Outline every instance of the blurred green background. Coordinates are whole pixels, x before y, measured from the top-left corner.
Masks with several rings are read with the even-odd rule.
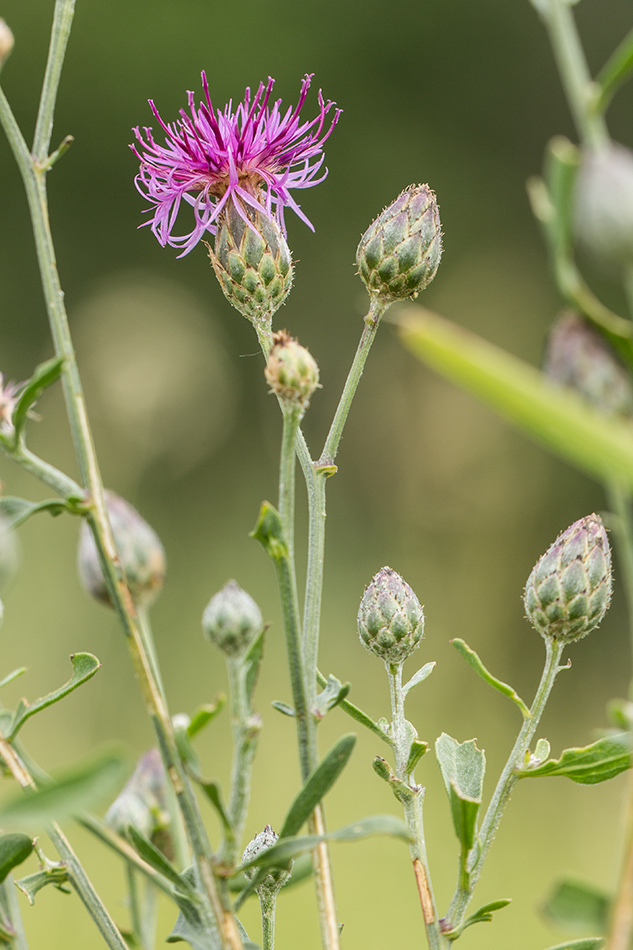
[[[275,498],[280,419],[266,389],[252,328],[226,304],[201,246],[182,261],[138,226],[144,204],[134,187],[135,161],[128,149],[132,126],[151,124],[148,97],[172,120],[205,68],[217,107],[272,74],[277,95],[292,104],[304,72],[345,110],[327,148],[328,180],[301,198],[316,233],[288,214],[289,242],[297,259],[295,289],[277,321],[307,344],[320,363],[322,384],[303,427],[317,456],[361,330],[367,300],[353,265],[357,241],[374,216],[408,184],[427,180],[438,193],[445,236],[445,259],[423,303],[536,364],[558,304],[523,183],[540,169],[544,144],[556,132],[575,137],[544,32],[528,0],[319,0],[224,3],[202,0],[78,0],[52,144],[71,133],[76,143],[49,176],[51,215],[62,279],[106,484],[134,503],[160,534],[170,559],[167,586],[154,611],[155,632],[172,709],[190,711],[226,687],[222,660],[201,638],[199,617],[208,599],[232,576],[256,598],[271,626],[257,704],[265,719],[247,835],[280,821],[298,786],[293,723],[270,708],[272,699],[290,700],[273,569],[249,536],[262,498]],[[518,712],[481,682],[449,646],[450,637],[464,637],[494,670],[530,699],[539,676],[544,647],[524,621],[520,593],[531,566],[563,527],[605,504],[602,489],[508,428],[492,414],[415,363],[386,324],[377,340],[341,445],[339,473],[330,483],[321,667],[353,682],[352,699],[376,716],[388,714],[388,688],[381,664],[360,648],[354,626],[362,589],[384,563],[403,574],[426,606],[426,639],[415,659],[439,661],[433,676],[412,694],[408,711],[424,740],[447,731],[461,741],[476,736],[489,761],[489,791],[519,728]],[[24,663],[30,672],[5,691],[4,703],[41,695],[66,681],[73,650],[95,652],[104,667],[89,685],[27,725],[22,735],[45,768],[71,762],[109,739],[123,743],[133,758],[153,740],[115,619],[80,590],[75,570],[76,521],[42,515],[21,528],[22,570],[5,599],[0,674]],[[463,947],[537,950],[567,937],[544,922],[538,910],[557,876],[570,873],[609,889],[620,860],[618,823],[626,777],[591,789],[558,779],[520,785],[497,838],[475,904],[512,896],[512,907],[462,937]],[[333,851],[345,948],[423,945],[421,918],[406,849],[400,842],[378,839]],[[51,351],[23,189],[5,141],[0,139],[0,372],[20,381]],[[555,750],[592,741],[610,696],[626,694],[630,666],[623,598],[619,590],[601,631],[572,649],[573,669],[559,680],[542,728]],[[28,139],[33,128],[53,9],[52,0],[5,0],[0,8],[17,40],[2,83]],[[362,733],[351,763],[327,802],[330,827],[399,806],[370,768],[377,741]],[[33,948],[97,947],[100,942],[77,898],[46,890],[24,912]],[[427,790],[428,845],[439,904],[446,907],[456,872],[456,851],[438,769],[430,755],[417,771]],[[585,0],[575,9],[594,72],[631,26],[630,0]],[[280,899],[278,947],[319,947],[311,885],[303,885]],[[59,390],[40,401],[41,422],[30,426],[32,448],[75,474]],[[122,867],[71,825],[68,831],[119,921],[126,922]],[[227,782],[230,747],[226,715],[199,742],[206,773]],[[609,114],[613,137],[633,147],[631,88],[620,93]],[[3,491],[36,499],[47,492],[7,460],[0,460]],[[336,712],[322,726],[323,750],[351,724]],[[260,939],[255,907],[243,915],[254,939]],[[174,922],[171,907],[160,917],[163,937]],[[617,291],[603,285],[608,302],[621,307]],[[316,108],[314,87],[305,114]]]

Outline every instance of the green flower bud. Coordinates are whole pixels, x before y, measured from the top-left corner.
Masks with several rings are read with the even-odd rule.
[[[276,221],[251,206],[245,209],[253,227],[249,226],[237,211],[233,202],[228,202],[216,233],[214,251],[209,248],[209,255],[222,290],[233,307],[254,324],[270,324],[272,316],[285,300],[292,286],[293,270],[290,251],[285,238]]]
[[[400,575],[388,567],[383,567],[374,577],[364,593],[358,612],[358,630],[361,641],[368,650],[384,660],[386,665],[398,665],[404,662],[418,646],[423,636],[424,626],[423,609],[413,591]]]
[[[274,845],[279,837],[270,825],[266,825],[263,831],[256,835],[248,844],[242,855],[242,864],[249,862]],[[292,863],[288,869],[272,868],[255,891],[260,897],[275,896],[288,880],[291,874]],[[244,871],[245,876],[249,881],[255,876],[257,868],[249,868]]]
[[[600,624],[609,606],[612,588],[611,551],[604,527],[599,515],[593,514],[576,522],[562,532],[533,568],[525,587],[524,600],[527,617],[538,632],[546,639],[573,641],[585,636]]]
[[[11,30],[6,23],[4,19],[0,18],[0,68],[2,67],[12,52],[14,45],[14,36]]]
[[[381,298],[387,302],[416,297],[420,291],[426,288],[437,272],[442,252],[442,237],[438,206],[434,193],[427,184],[407,187],[391,205],[380,214],[364,234],[358,247],[356,257],[359,273],[371,296]]]
[[[155,843],[168,858],[173,857],[173,844],[169,830],[170,822],[167,793],[167,777],[158,750],[152,749],[141,757],[132,775],[105,815],[105,823],[123,837],[127,837],[129,826],[133,827]]]
[[[105,499],[116,548],[132,599],[137,607],[146,607],[151,605],[159,595],[164,582],[166,567],[164,548],[155,532],[129,503],[113,492],[105,491]],[[81,530],[78,557],[79,578],[88,593],[103,604],[111,605],[93,538],[88,525],[84,523]]]
[[[284,403],[298,405],[304,410],[308,408],[310,400],[314,392],[319,386],[319,374],[318,365],[308,350],[302,346],[285,331],[279,331],[273,335],[273,345],[265,369],[265,377],[272,390]]]
[[[614,143],[597,149],[588,149],[583,152],[576,184],[575,199],[575,229],[578,242],[594,260],[612,269],[633,264],[633,152],[618,144]]]
[[[558,318],[550,331],[543,366],[544,374],[553,381],[576,391],[597,409],[607,415],[633,416],[633,383],[629,372],[620,361],[615,351],[603,336],[575,312],[567,311]]]
[[[230,580],[209,602],[203,613],[202,622],[204,635],[230,658],[236,659],[245,654],[250,645],[263,629],[263,620],[259,608],[255,602],[234,580]]]

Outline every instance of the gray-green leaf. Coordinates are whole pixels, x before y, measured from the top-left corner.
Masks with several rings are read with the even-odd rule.
[[[13,740],[26,720],[36,713],[57,702],[73,691],[92,677],[100,667],[100,663],[97,658],[88,653],[77,653],[70,656],[73,672],[71,678],[63,687],[31,703],[22,698],[19,703],[13,717],[9,731],[6,737],[9,741]]]
[[[573,880],[564,880],[558,883],[553,893],[544,906],[544,911],[547,916],[556,926],[564,929],[591,930],[606,934],[611,901],[610,896],[589,884]]]
[[[632,762],[630,742],[626,733],[616,736],[605,737],[586,747],[568,749],[563,752],[559,760],[551,759],[536,768],[525,768],[517,771],[518,777],[565,776],[576,782],[583,784],[595,784],[612,778],[631,767]]]
[[[477,749],[475,739],[460,744],[444,732],[436,742],[436,755],[451,808],[454,827],[462,848],[462,855],[465,856],[474,844],[477,814],[482,800],[485,767],[485,753]]]
[[[329,751],[309,777],[290,807],[280,832],[280,839],[295,835],[314,810],[317,805],[334,784],[348,761],[356,741],[356,736],[352,734],[346,734]]]
[[[27,835],[16,832],[0,835],[0,882],[4,881],[11,870],[23,862],[29,857],[33,850],[33,840]]]

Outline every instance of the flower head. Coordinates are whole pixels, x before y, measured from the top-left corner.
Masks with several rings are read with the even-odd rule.
[[[240,215],[252,228],[244,208],[263,208],[269,217],[274,217],[284,232],[284,207],[289,207],[312,229],[311,224],[289,192],[293,189],[311,187],[325,179],[328,170],[319,175],[324,159],[323,146],[337,122],[341,109],[336,109],[326,130],[326,116],[335,104],[318,93],[319,111],[314,119],[301,122],[300,115],[312,78],[308,73],[303,80],[297,106],[282,113],[280,99],[270,104],[274,79],[260,84],[253,98],[249,87],[234,113],[231,100],[222,111],[212,106],[206,74],[202,71],[204,101],[196,108],[193,92],[188,91],[188,111],[183,109],[176,123],[164,123],[153,101],[149,99],[151,110],[166,136],[164,145],[156,144],[151,128],[133,129],[139,144],[130,146],[142,164],[135,182],[139,191],[152,205],[153,217],[148,223],[160,244],[183,248],[183,255],[189,253],[206,231],[215,234],[218,219],[228,202],[232,202]],[[194,228],[187,234],[178,237],[172,234],[182,200],[193,208]]]
[[[19,383],[8,382],[4,383],[4,375],[0,372],[0,433],[4,435],[10,435],[13,431],[13,413],[22,391],[27,383],[23,382]]]

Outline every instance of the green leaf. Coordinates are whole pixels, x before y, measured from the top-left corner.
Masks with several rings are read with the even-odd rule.
[[[33,850],[33,841],[27,834],[17,833],[9,833],[0,835],[0,882],[4,881],[11,870],[23,862],[29,857]]]
[[[35,701],[31,704],[24,699],[20,700],[13,717],[9,731],[6,737],[9,741],[13,740],[22,726],[30,717],[60,700],[91,678],[101,666],[97,658],[88,653],[77,653],[70,656],[73,669],[72,677],[63,687]]]
[[[595,86],[597,91],[593,105],[595,112],[604,112],[611,99],[617,90],[633,73],[633,28],[621,42],[597,76],[595,80]]]
[[[27,667],[21,667],[17,668],[11,672],[0,681],[0,689],[12,682],[27,671]]]
[[[483,680],[505,696],[511,699],[520,709],[524,717],[529,717],[529,709],[513,688],[507,684],[493,676],[484,665],[476,652],[469,647],[462,639],[457,638],[450,641],[459,653]]]
[[[535,368],[449,321],[421,308],[412,306],[400,310],[400,333],[404,343],[423,361],[445,376],[480,398],[504,417],[533,436],[556,453],[601,481],[617,481],[625,488],[633,489],[633,426],[627,421],[605,416],[592,408],[579,395],[554,385]]]
[[[586,747],[566,749],[559,760],[550,760],[535,768],[528,768],[517,770],[518,777],[563,776],[581,784],[595,784],[612,778],[631,767],[632,757],[629,737],[626,733],[615,736],[604,737]]]
[[[316,698],[316,706],[315,713],[320,720],[329,712],[343,701],[349,693],[352,685],[348,682],[344,684],[336,677],[330,674],[323,690]]]
[[[353,734],[347,734],[340,738],[325,756],[308,778],[291,805],[279,834],[280,838],[290,837],[296,834],[337,779],[347,763],[354,747],[357,737]]]
[[[463,860],[474,844],[477,814],[482,800],[485,767],[485,753],[477,749],[475,740],[470,740],[460,744],[444,732],[436,741],[436,755],[451,808],[454,828],[461,845]]]
[[[281,518],[277,510],[269,502],[262,502],[257,523],[250,536],[259,541],[272,559],[278,561],[288,557],[288,548],[284,538]]]
[[[143,860],[170,881],[178,889],[183,893],[188,894],[196,893],[190,883],[182,876],[165,856],[148,838],[132,825],[128,825],[128,834],[133,845]]]
[[[413,675],[403,688],[403,696],[406,696],[411,689],[425,680],[432,672],[437,662],[433,661],[426,664]]]
[[[502,899],[488,903],[481,907],[474,913],[468,916],[459,927],[445,933],[444,936],[452,941],[458,938],[466,928],[475,924],[479,923],[492,921],[492,916],[495,911],[502,909],[511,903],[511,899]]]
[[[273,701],[271,704],[276,710],[286,716],[294,718],[295,716],[295,712],[294,708],[287,704],[281,701]]]
[[[36,367],[33,375],[24,388],[15,407],[12,417],[16,443],[26,424],[28,411],[39,399],[45,390],[57,380],[61,374],[64,360],[61,356],[49,360]]]
[[[220,713],[226,702],[226,695],[220,694],[214,703],[201,705],[195,712],[187,728],[187,735],[192,738],[205,727]]]
[[[254,641],[249,648],[242,662],[246,669],[245,678],[245,684],[248,701],[251,704],[263,657],[264,648],[265,628]]]
[[[72,506],[59,499],[48,499],[41,502],[32,502],[15,496],[1,496],[0,501],[0,512],[13,528],[18,527],[34,514],[40,511],[48,511],[52,516],[57,516],[64,511],[73,511]]]
[[[51,865],[35,873],[15,881],[16,886],[24,893],[28,900],[29,904],[33,905],[35,896],[42,888],[48,885],[52,885],[62,892],[67,894],[70,893],[70,889],[64,886],[69,880],[67,871],[63,864]]]
[[[414,739],[411,745],[407,762],[405,769],[406,774],[409,775],[413,772],[418,762],[428,750],[428,743],[425,742],[418,739]]]
[[[198,783],[204,792],[207,798],[214,808],[221,822],[227,837],[234,841],[234,830],[223,803],[221,792],[218,783],[213,781],[207,781],[201,778],[197,778]]]
[[[341,709],[355,721],[362,725],[392,747],[391,739],[387,731],[381,727],[380,723],[375,722],[372,718],[358,707],[346,699],[342,699],[338,704]],[[325,687],[327,680],[321,672],[317,669],[316,674],[317,682],[321,687]]]
[[[24,793],[0,806],[0,826],[4,828],[26,827],[30,829],[43,826],[94,807],[100,802],[110,797],[123,779],[126,769],[120,754],[109,752],[62,774],[49,785],[43,786],[32,792]]]
[[[196,907],[191,901],[185,901],[180,906],[180,912],[171,933],[166,937],[166,943],[187,942],[193,950],[221,950],[222,944],[219,935],[211,921],[208,927],[204,924]]]
[[[611,900],[610,896],[589,884],[573,880],[564,880],[558,883],[554,891],[545,904],[543,909],[545,914],[554,925],[563,929],[587,930],[607,933]]]
[[[600,937],[590,937],[564,942],[548,948],[546,950],[600,950],[604,943],[604,938]]]

